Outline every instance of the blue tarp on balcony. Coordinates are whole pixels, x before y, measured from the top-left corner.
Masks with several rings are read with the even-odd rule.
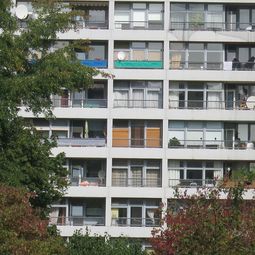
[[[81,64],[84,65],[91,67],[102,68],[107,68],[107,60],[81,60]]]

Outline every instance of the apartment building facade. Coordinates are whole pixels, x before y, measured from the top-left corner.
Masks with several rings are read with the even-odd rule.
[[[54,204],[51,216],[51,224],[56,224],[62,236],[69,237],[78,229],[91,231],[91,235],[109,233],[113,238],[121,235],[145,239],[151,237],[151,229],[160,225],[160,216],[157,209],[160,205],[166,206],[173,197],[176,187],[194,192],[200,187],[214,187],[227,172],[242,169],[253,169],[255,161],[255,20],[255,0],[194,1],[174,0],[135,1],[127,0],[89,1],[79,0],[70,2],[69,8],[81,10],[85,14],[76,17],[79,29],[60,34],[54,47],[59,48],[75,40],[90,38],[92,49],[88,52],[77,51],[77,57],[82,64],[99,68],[115,76],[112,78],[95,77],[95,84],[85,91],[79,92],[64,91],[62,96],[52,95],[54,120],[50,121],[40,118],[34,118],[31,113],[20,111],[24,117],[32,119],[35,126],[46,137],[57,136],[58,147],[53,150],[54,155],[65,151],[70,184],[63,200]],[[16,5],[24,5],[31,9],[29,2],[17,0]]]

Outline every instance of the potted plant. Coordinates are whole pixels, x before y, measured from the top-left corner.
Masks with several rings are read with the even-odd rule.
[[[181,144],[179,140],[175,137],[174,137],[170,139],[168,145],[168,147],[179,147]]]

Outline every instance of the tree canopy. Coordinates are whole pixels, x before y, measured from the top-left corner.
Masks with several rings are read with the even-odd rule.
[[[67,250],[61,237],[53,235],[50,235],[47,229],[48,222],[44,220],[41,220],[39,214],[30,206],[29,198],[34,194],[28,193],[23,189],[5,186],[6,185],[0,185],[0,254],[11,255],[15,254],[16,255],[63,255],[67,254]]]
[[[113,255],[145,255],[146,253],[142,248],[140,241],[128,240],[128,238],[122,237],[114,238],[107,235],[105,236],[95,236],[91,237],[88,232],[84,235],[78,232],[76,232],[70,239],[68,245],[69,255]]]
[[[228,190],[228,195],[226,199],[221,199],[223,190],[217,189],[202,191],[192,196],[185,195],[173,200],[171,205],[168,210],[165,218],[166,228],[159,229],[155,229],[151,241],[153,247],[156,255],[185,255],[189,254],[196,255],[250,255],[255,254],[255,205],[253,200],[242,200],[244,189],[239,186]]]
[[[74,43],[60,49],[52,50],[55,41],[58,37],[58,33],[65,32],[71,27],[76,27],[72,20],[72,12],[63,12],[60,5],[52,0],[33,1],[36,18],[30,18],[26,20],[26,28],[20,29],[19,21],[11,12],[12,0],[1,0],[0,5],[0,109],[0,181],[9,185],[24,187],[36,194],[31,200],[34,206],[45,208],[60,197],[67,185],[66,176],[66,170],[62,167],[63,155],[52,157],[51,150],[55,145],[54,141],[42,139],[31,125],[27,123],[19,115],[20,106],[24,105],[35,114],[43,113],[51,117],[51,94],[61,94],[64,88],[71,91],[84,89],[93,83],[93,77],[100,72],[95,69],[81,65],[76,59],[75,52],[75,47],[86,47],[86,43],[82,41]]]

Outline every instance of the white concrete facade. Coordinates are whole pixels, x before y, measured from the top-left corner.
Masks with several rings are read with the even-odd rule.
[[[192,176],[193,168],[188,169],[188,162],[200,162],[203,167],[203,179],[212,178],[206,176],[208,171],[216,168],[216,164],[220,163],[221,172],[213,175],[222,178],[228,166],[234,166],[236,161],[248,164],[255,160],[255,151],[252,144],[255,120],[255,113],[254,106],[243,109],[241,106],[226,109],[227,100],[226,91],[228,86],[236,86],[236,92],[240,86],[255,86],[255,70],[223,70],[185,69],[170,69],[170,43],[174,42],[185,43],[219,43],[223,45],[223,62],[227,61],[225,57],[228,45],[239,45],[253,50],[255,41],[255,30],[229,31],[222,30],[218,31],[170,30],[171,17],[170,6],[173,3],[213,4],[234,5],[241,8],[255,8],[254,0],[230,0],[218,1],[198,0],[194,1],[182,0],[156,0],[152,1],[111,0],[103,2],[108,4],[109,29],[92,29],[84,28],[77,31],[72,30],[59,35],[59,40],[89,39],[91,41],[102,41],[107,42],[107,56],[108,68],[103,70],[114,75],[113,79],[107,79],[107,108],[55,107],[53,112],[57,119],[80,120],[91,120],[98,119],[106,121],[107,134],[105,147],[94,147],[60,146],[53,150],[53,156],[63,151],[69,161],[78,160],[105,160],[105,186],[70,186],[65,194],[66,218],[76,217],[71,212],[73,206],[78,206],[82,203],[87,205],[82,209],[78,207],[74,210],[84,210],[82,216],[87,217],[84,213],[90,202],[85,199],[94,199],[90,214],[96,208],[94,204],[97,199],[102,199],[102,203],[104,223],[100,225],[88,223],[76,224],[59,224],[58,228],[63,236],[71,236],[76,230],[81,228],[84,232],[87,226],[92,234],[103,234],[107,232],[112,236],[124,235],[136,238],[149,238],[153,227],[146,220],[151,220],[155,224],[154,214],[150,214],[155,208],[149,204],[150,200],[160,201],[166,206],[167,200],[174,197],[174,188],[169,186],[169,179],[189,179],[188,175]],[[114,45],[116,41],[145,42],[161,42],[163,46],[163,69],[119,69],[114,67]],[[175,82],[187,82],[187,87],[191,83],[213,83],[222,84],[223,106],[217,109],[180,107],[170,108],[169,85]],[[127,30],[115,29],[115,9],[116,3],[163,3],[163,15],[164,29],[160,30],[133,29]],[[116,82],[124,80],[133,81],[162,81],[162,107],[148,108],[132,107],[115,108],[114,103]],[[114,146],[113,133],[118,121],[140,121],[158,121],[160,125],[160,134],[161,146],[152,146],[148,148],[141,147]],[[144,185],[114,184],[114,160],[122,159],[132,165],[131,160],[148,161],[152,159],[159,163],[160,171],[158,185]],[[188,126],[197,123],[202,123],[203,128],[191,130],[202,133],[200,140],[186,146],[169,147],[171,131],[169,127],[172,122],[184,123],[186,131],[185,140],[189,140]],[[208,123],[221,124],[221,139],[216,138],[216,131],[206,129]],[[210,132],[214,132],[215,137],[213,142],[208,146],[205,139]],[[113,224],[114,212],[119,219],[124,218],[125,224]],[[145,223],[132,224],[132,218],[146,218]],[[227,132],[231,129],[233,140],[227,146]],[[237,145],[235,140],[240,141],[240,137],[248,137],[244,140],[245,147]],[[32,114],[21,109],[21,115],[28,118],[33,118]],[[132,166],[126,166],[129,177],[133,173]],[[170,166],[172,162],[179,162],[175,169]],[[132,204],[136,200],[141,200],[143,205]],[[215,163],[211,168],[206,166],[207,162]],[[179,171],[175,178],[171,171],[175,171]],[[119,205],[114,205],[115,199],[119,199]],[[101,77],[94,77],[98,80],[106,80]],[[182,170],[183,165],[187,166],[187,170]],[[190,188],[190,192],[194,192],[195,188]],[[138,178],[147,178],[143,175]],[[190,100],[189,96],[184,100]],[[143,173],[147,174],[147,168]],[[127,216],[121,216],[122,212]],[[100,2],[95,0],[90,2]],[[198,146],[198,141],[202,144]]]

